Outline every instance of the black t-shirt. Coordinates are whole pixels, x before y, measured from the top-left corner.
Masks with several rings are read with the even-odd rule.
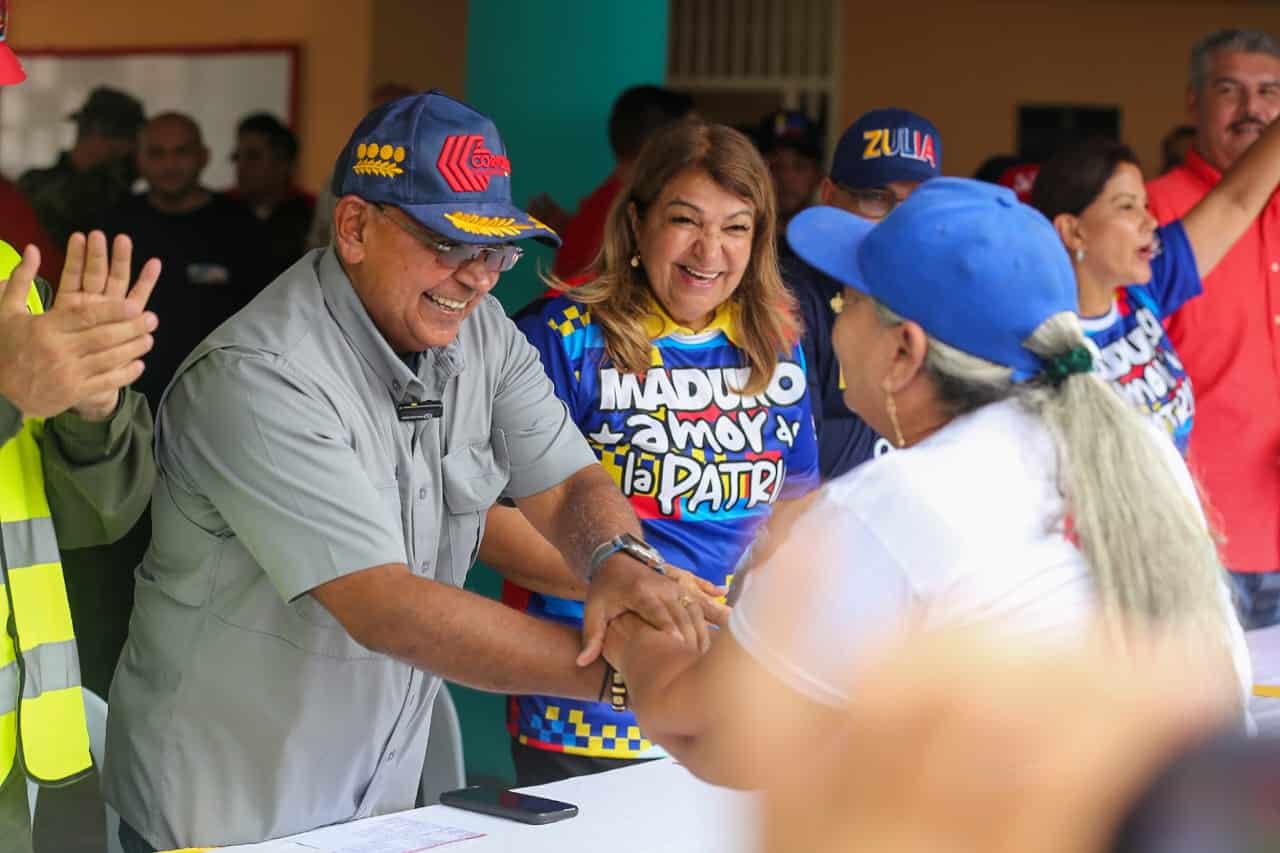
[[[148,306],[160,317],[153,350],[144,359],[147,368],[134,387],[145,395],[154,414],[164,390],[182,360],[207,335],[243,306],[267,284],[272,271],[265,236],[250,211],[240,202],[215,195],[201,208],[178,214],[157,211],[143,195],[133,195],[103,215],[102,227],[110,239],[123,232],[133,240],[133,274],[135,278],[146,260],[154,256],[162,260],[162,273]]]
[[[288,197],[279,204],[265,217],[257,220],[266,240],[266,263],[271,280],[298,260],[307,249],[307,241],[314,216],[314,202],[310,197],[299,194]]]
[[[883,442],[880,436],[846,406],[840,386],[840,368],[833,349],[831,332],[837,315],[833,302],[842,294],[843,286],[792,255],[781,263],[784,280],[797,300],[805,328],[802,344],[806,359],[811,403],[818,440],[820,473],[824,481],[834,478],[877,455],[877,442]]]

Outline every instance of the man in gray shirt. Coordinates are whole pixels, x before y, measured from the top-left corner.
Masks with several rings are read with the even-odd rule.
[[[195,349],[178,370],[158,413],[152,545],[138,571],[134,619],[110,694],[105,792],[121,816],[125,851],[252,842],[414,806],[434,698],[442,677],[481,689],[598,698],[607,667],[597,656],[606,620],[628,609],[694,643],[706,639],[704,616],[677,584],[602,542],[641,530],[629,506],[599,464],[551,389],[538,356],[488,293],[520,254],[512,239],[557,240],[554,233],[510,203],[510,163],[491,120],[435,91],[375,109],[357,128],[335,170],[336,207],[331,247],[309,253]],[[486,510],[501,496],[510,497],[590,584],[584,650],[574,630],[535,619],[460,589],[476,554]]]

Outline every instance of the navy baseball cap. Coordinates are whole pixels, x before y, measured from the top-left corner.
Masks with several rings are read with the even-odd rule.
[[[1050,222],[1036,210],[1019,202],[1011,189],[970,179],[938,178],[922,185],[879,224],[833,207],[813,207],[796,214],[787,228],[788,241],[801,259],[851,288],[867,294],[903,318],[917,322],[929,335],[962,351],[1014,369],[1014,381],[1024,381],[1042,372],[1044,362],[1022,344],[1046,318],[1062,312],[1079,310],[1075,276],[1065,248]]]
[[[511,196],[511,165],[494,122],[486,116],[437,90],[395,100],[374,110],[359,123],[336,164],[332,188],[336,196],[355,195],[367,201],[397,206],[426,228],[451,241],[473,244],[500,244],[531,237],[557,247],[561,241],[555,231],[513,204]]]
[[[942,139],[936,127],[925,118],[908,110],[892,108],[874,110],[864,114],[846,130],[837,143],[830,176],[835,183],[856,189],[865,189],[882,186],[895,181],[925,181],[939,176],[942,159]]]
[[[764,117],[761,121],[756,133],[757,145],[761,152],[766,155],[780,147],[789,147],[804,156],[817,161],[821,161],[821,128],[804,113],[796,110],[778,110]]]

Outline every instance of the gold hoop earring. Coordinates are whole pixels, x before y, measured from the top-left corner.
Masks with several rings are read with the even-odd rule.
[[[896,446],[903,449],[906,446],[905,439],[898,419],[895,400],[892,393],[886,391],[886,405],[889,418],[895,434]]]
[[[640,268],[640,257],[638,253],[635,253],[631,258],[629,263],[632,268]]]

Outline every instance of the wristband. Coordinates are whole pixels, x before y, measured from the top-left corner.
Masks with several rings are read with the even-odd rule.
[[[615,712],[622,712],[628,710],[628,688],[621,674],[610,664],[606,664],[605,686],[611,708]]]

